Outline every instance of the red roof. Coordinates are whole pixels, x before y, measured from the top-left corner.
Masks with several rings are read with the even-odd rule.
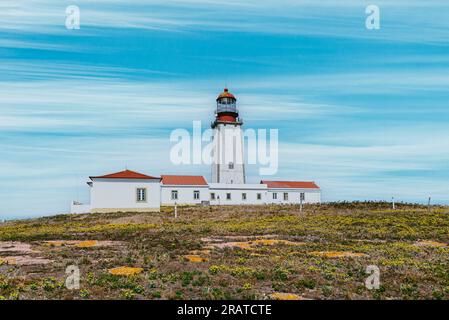
[[[271,181],[263,180],[262,179],[261,184],[267,184],[268,188],[294,188],[319,189],[319,186],[315,184],[315,182],[294,181]]]
[[[221,98],[225,98],[226,97],[236,99],[234,95],[233,94],[229,92],[227,88],[224,88],[224,91],[218,95],[217,100]]]
[[[92,176],[88,177],[91,179],[95,178],[110,179],[159,179],[161,178],[157,177],[150,176],[133,171],[129,170],[125,170],[123,171],[114,173],[101,176]]]
[[[207,185],[207,183],[204,177],[202,176],[197,176],[175,175],[161,175],[162,181],[163,184],[170,185]]]

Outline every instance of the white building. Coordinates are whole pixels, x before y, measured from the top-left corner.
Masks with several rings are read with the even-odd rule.
[[[209,187],[203,176],[190,176],[168,175],[162,175],[161,192],[161,205],[172,205],[176,204],[183,205],[200,204],[204,201],[209,201]]]
[[[90,188],[90,204],[83,204],[76,202],[72,202],[71,213],[137,211],[159,211],[160,206],[187,205],[247,205],[321,203],[321,189],[313,182],[291,181],[273,181],[263,180],[258,184],[247,184],[245,174],[242,124],[236,105],[236,98],[226,89],[218,96],[214,123],[212,123],[214,144],[212,171],[212,182],[208,184],[204,176],[173,175],[151,176],[129,170],[101,176],[90,177],[88,184]]]
[[[159,178],[146,175],[128,170],[120,172],[97,177],[89,177],[93,181],[88,182],[90,189],[90,204],[84,204],[73,202],[71,208],[71,213],[106,212],[126,212],[159,211],[160,206],[189,205],[198,205],[202,204],[213,205],[250,205],[316,203],[321,203],[321,189],[313,182],[285,181],[268,181],[264,180],[259,184],[241,184],[207,183],[203,176],[170,175],[163,175]]]
[[[268,203],[277,204],[289,204],[312,203],[321,203],[321,191],[319,187],[313,182],[287,181],[272,181],[262,180],[261,183],[267,185],[267,191]]]
[[[72,213],[90,212],[103,212],[134,211],[138,212],[147,211],[160,211],[161,189],[160,184],[161,178],[149,176],[129,170],[101,176],[90,177],[91,181],[87,183],[90,188],[90,205],[72,203],[71,210]]]

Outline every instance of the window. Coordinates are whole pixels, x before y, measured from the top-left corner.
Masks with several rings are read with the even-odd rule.
[[[257,200],[261,200],[261,193],[257,193]]]
[[[200,192],[197,190],[195,190],[193,195],[194,199],[195,200],[199,200],[200,198]]]
[[[136,197],[137,202],[146,202],[146,189],[144,188],[137,188],[137,199]]]
[[[232,162],[231,161],[228,165],[229,169],[234,169],[234,163]]]
[[[300,193],[300,200],[303,201],[305,200],[305,193],[301,192],[303,193]]]
[[[288,199],[288,193],[283,193],[283,197],[284,201],[287,201]]]
[[[226,199],[229,200],[231,200],[231,193],[227,193],[226,195]]]
[[[210,193],[210,198],[211,200],[215,200],[215,193]]]
[[[277,193],[273,193],[272,196],[272,197],[275,201],[277,198]]]
[[[171,193],[171,199],[174,200],[178,200],[178,191],[176,190],[172,190]]]
[[[247,194],[246,193],[242,193],[242,200],[246,200],[247,198]]]

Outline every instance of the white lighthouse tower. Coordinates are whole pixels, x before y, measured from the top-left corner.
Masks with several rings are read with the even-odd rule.
[[[236,106],[236,97],[225,88],[223,92],[216,99],[217,104],[216,106],[215,121],[212,123],[214,147],[213,151],[212,178],[212,183],[239,184],[245,184],[244,148],[242,127],[243,123],[239,116]]]

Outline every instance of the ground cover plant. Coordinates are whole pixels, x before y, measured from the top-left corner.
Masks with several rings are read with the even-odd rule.
[[[178,207],[178,218],[174,219],[173,208],[162,208],[161,213],[137,213],[133,212],[74,215],[62,215],[22,221],[9,221],[0,225],[0,299],[449,299],[449,208],[441,206],[430,207],[408,204],[397,204],[394,211],[387,202],[341,202],[305,206],[301,212],[299,206],[262,206]],[[365,285],[367,265],[379,266],[380,274],[380,285],[378,290],[368,290]],[[76,265],[80,271],[80,288],[72,291],[66,288],[66,267]]]

